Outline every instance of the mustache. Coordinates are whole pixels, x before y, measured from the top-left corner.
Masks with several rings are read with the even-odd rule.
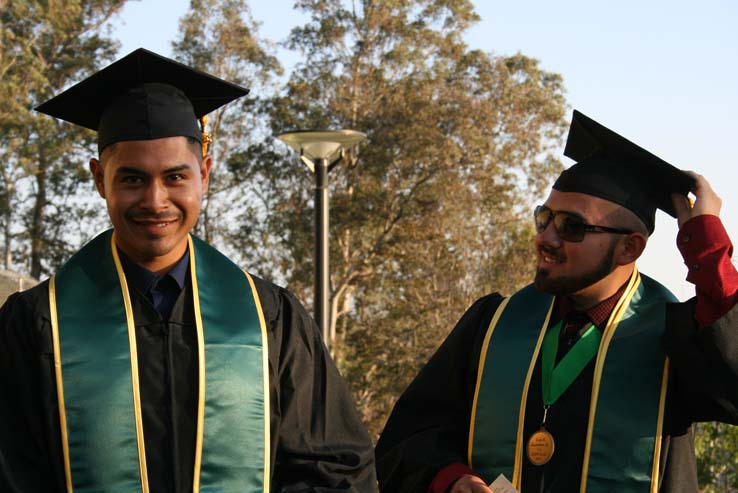
[[[566,256],[562,253],[552,248],[542,244],[539,248],[539,252],[553,258],[558,261],[562,262],[566,260]]]

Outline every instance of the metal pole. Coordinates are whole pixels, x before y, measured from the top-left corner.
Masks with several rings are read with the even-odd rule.
[[[330,347],[329,331],[330,323],[329,305],[330,301],[329,282],[329,252],[328,248],[329,226],[328,183],[328,170],[329,164],[327,159],[318,159],[315,163],[315,221],[316,227],[315,260],[316,275],[315,280],[315,300],[314,305],[315,319],[322,333],[326,347]]]

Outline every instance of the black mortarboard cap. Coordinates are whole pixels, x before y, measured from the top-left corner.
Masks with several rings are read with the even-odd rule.
[[[202,141],[202,135],[197,119],[231,101],[247,94],[248,90],[142,48],[139,48],[37,107],[38,111],[98,132],[98,149],[101,153],[106,146],[116,142],[131,140],[145,140],[176,136],[187,136]]]
[[[599,197],[618,204],[635,213],[647,226],[649,233],[653,232],[655,225],[655,212],[658,208],[676,218],[671,198],[672,193],[688,194],[694,185],[694,180],[689,175],[574,109],[564,154],[577,162],[563,171],[552,188],[564,192],[577,192]]]

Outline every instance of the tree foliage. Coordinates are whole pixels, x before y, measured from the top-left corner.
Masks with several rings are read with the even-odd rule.
[[[377,434],[396,398],[473,299],[493,289],[509,293],[531,279],[532,238],[531,201],[539,199],[561,165],[552,154],[565,128],[563,87],[560,76],[541,70],[537,61],[523,55],[500,56],[469,49],[462,40],[463,32],[478,19],[467,0],[361,1],[348,8],[343,1],[302,1],[295,5],[312,16],[309,24],[294,29],[286,45],[303,52],[304,58],[291,74],[283,94],[272,99],[265,107],[273,133],[300,128],[351,128],[367,133],[369,141],[330,173],[332,334],[335,359],[352,386],[366,423]],[[313,275],[312,179],[306,167],[295,165],[295,159],[282,145],[261,144],[245,147],[228,158],[231,169],[247,169],[262,205],[263,217],[240,243],[252,253],[267,245],[264,261],[271,264],[302,299],[310,300]]]
[[[90,204],[91,187],[83,185],[89,180],[85,165],[89,154],[93,133],[33,112],[33,107],[60,91],[112,58],[116,45],[106,34],[105,23],[124,5],[124,0],[87,0],[53,1],[3,0],[0,10],[0,72],[3,82],[0,86],[0,209],[3,259],[5,269],[25,265],[30,274],[37,278],[55,268],[85,239],[93,232],[88,226],[100,223],[102,208]]]
[[[698,423],[696,427],[695,447],[698,458],[698,478],[702,493],[738,493],[738,427],[720,423]]]
[[[240,248],[239,238],[251,232],[250,224],[257,219],[258,213],[254,205],[259,199],[253,195],[248,170],[226,166],[226,158],[238,149],[263,140],[266,127],[256,108],[260,100],[282,70],[275,56],[270,53],[271,45],[258,37],[258,23],[253,20],[247,2],[243,0],[191,0],[189,12],[180,20],[179,38],[173,43],[175,58],[184,63],[249,89],[254,96],[245,97],[210,114],[207,127],[214,141],[210,150],[215,164],[211,170],[209,187],[197,229],[198,234],[206,240],[226,250],[235,258],[246,261],[251,257]]]

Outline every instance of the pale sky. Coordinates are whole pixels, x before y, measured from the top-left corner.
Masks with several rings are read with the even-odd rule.
[[[738,195],[730,190],[738,181],[738,158],[734,150],[738,125],[738,29],[738,3],[734,0],[621,0],[617,2],[590,0],[533,0],[517,2],[478,1],[473,2],[482,21],[465,37],[470,46],[503,55],[519,52],[539,59],[543,68],[563,75],[570,110],[577,109],[678,167],[696,171],[706,177],[723,200],[722,220],[734,240],[738,238]],[[166,56],[171,55],[171,42],[176,37],[178,20],[187,10],[189,2],[185,0],[143,0],[129,3],[120,17],[113,22],[114,36],[122,43],[121,56],[139,47],[144,47]],[[693,296],[692,286],[683,281],[687,271],[675,246],[676,221],[659,211],[655,233],[638,265],[641,271],[661,281],[682,300]],[[305,22],[306,16],[292,9],[292,0],[250,1],[253,17],[261,23],[260,37],[276,42],[284,41],[291,28]],[[298,59],[298,54],[281,49],[277,54],[286,69]]]

